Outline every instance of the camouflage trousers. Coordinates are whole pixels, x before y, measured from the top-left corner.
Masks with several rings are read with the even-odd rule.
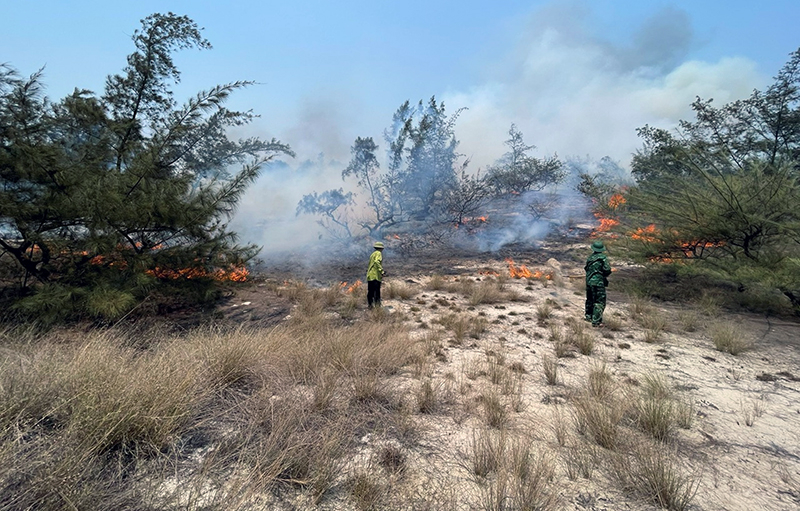
[[[602,282],[598,284],[587,284],[586,288],[585,319],[595,325],[601,324],[606,303],[606,289]]]

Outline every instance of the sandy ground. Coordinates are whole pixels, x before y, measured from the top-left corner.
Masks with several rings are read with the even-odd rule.
[[[543,452],[550,452],[558,461],[561,448],[554,433],[554,409],[568,410],[569,395],[581,387],[592,364],[604,363],[621,387],[649,374],[662,374],[681,399],[694,404],[694,420],[690,429],[678,429],[664,448],[676,453],[684,473],[700,482],[690,510],[800,510],[800,322],[754,315],[721,313],[709,316],[688,307],[653,303],[655,313],[666,318],[667,329],[657,342],[644,342],[645,330],[634,320],[628,298],[613,290],[613,274],[606,317],[618,320],[619,330],[586,329],[596,340],[593,354],[557,359],[561,381],[555,386],[547,385],[542,370],[542,355],[553,355],[553,344],[548,338],[551,326],[582,318],[584,300],[581,268],[575,257],[547,266],[548,253],[540,250],[534,258],[515,253],[467,258],[443,255],[436,262],[412,261],[386,265],[391,274],[384,286],[394,281],[423,289],[413,299],[384,299],[385,309],[393,314],[404,314],[414,336],[423,339],[439,329],[444,351],[435,363],[424,369],[444,402],[439,412],[412,416],[423,433],[409,453],[409,468],[402,483],[420,494],[441,495],[442,509],[474,509],[479,490],[469,470],[468,451],[475,431],[486,427],[475,400],[486,378],[471,378],[470,368],[485,362],[492,354],[501,353],[506,366],[517,363],[522,366],[519,410],[513,412],[508,426],[533,436]],[[510,256],[533,269],[554,268],[560,283],[511,278],[505,285],[526,300],[471,307],[464,296],[452,292],[423,290],[434,272],[451,281],[487,279],[485,272],[509,273],[504,258]],[[640,498],[621,491],[601,465],[589,479],[569,480],[563,464],[557,461],[553,487],[557,489],[563,509],[588,510],[645,510],[658,508]],[[225,305],[225,314],[238,320],[277,321],[291,311],[288,304],[264,303],[264,289],[254,285],[246,294],[238,294]],[[487,330],[478,338],[457,342],[436,323],[437,318],[453,312],[486,318]],[[735,356],[715,350],[706,328],[715,321],[731,324],[741,336],[752,342],[752,349]],[[419,387],[421,379],[411,372],[397,376],[397,385],[407,385],[410,392]],[[547,299],[555,306],[546,324],[536,318],[536,307]],[[700,319],[696,331],[686,332],[680,326],[682,315],[697,313]],[[344,266],[332,277],[342,280],[353,279],[362,269]],[[365,458],[380,446],[381,440],[367,436],[362,445]],[[366,309],[357,313],[367,319]]]

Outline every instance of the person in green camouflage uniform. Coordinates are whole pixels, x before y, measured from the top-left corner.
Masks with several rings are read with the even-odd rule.
[[[591,322],[593,327],[598,327],[602,325],[602,320],[606,302],[606,287],[608,283],[607,277],[611,274],[611,267],[608,258],[604,252],[606,250],[602,241],[598,240],[591,244],[593,252],[588,258],[585,266],[586,280],[585,320]]]

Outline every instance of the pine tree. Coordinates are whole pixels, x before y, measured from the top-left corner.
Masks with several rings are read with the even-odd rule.
[[[258,247],[238,244],[226,224],[246,188],[256,179],[263,164],[280,154],[293,155],[289,147],[276,140],[230,140],[227,129],[251,122],[254,114],[229,110],[223,106],[230,94],[252,83],[237,81],[205,90],[178,106],[169,87],[181,78],[172,56],[177,50],[211,48],[190,18],[170,13],[149,15],[132,37],[135,48],[121,74],[108,76],[102,96],[80,89],[55,104],[43,96],[39,72],[24,80],[12,69],[4,67],[0,76],[0,244],[7,281],[13,283],[16,310],[34,314],[47,313],[57,318],[83,313],[112,319],[126,312],[151,289],[189,267],[201,272],[242,264],[257,253]]]
[[[749,98],[714,108],[711,101],[697,100],[693,105],[697,120],[682,122],[677,134],[649,127],[639,130],[645,141],[644,148],[634,156],[632,172],[639,184],[628,194],[628,220],[632,220],[639,253],[652,259],[681,259],[738,282],[740,289],[757,285],[779,288],[800,311],[800,157],[800,53],[798,49],[777,76],[774,84],[765,91],[755,91]]]

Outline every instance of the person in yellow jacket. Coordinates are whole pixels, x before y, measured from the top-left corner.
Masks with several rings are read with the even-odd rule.
[[[382,252],[384,248],[384,244],[380,241],[373,244],[375,250],[370,256],[367,274],[367,298],[368,306],[371,310],[375,306],[381,306],[381,295],[380,291],[381,287],[382,279],[385,274],[382,264]]]

